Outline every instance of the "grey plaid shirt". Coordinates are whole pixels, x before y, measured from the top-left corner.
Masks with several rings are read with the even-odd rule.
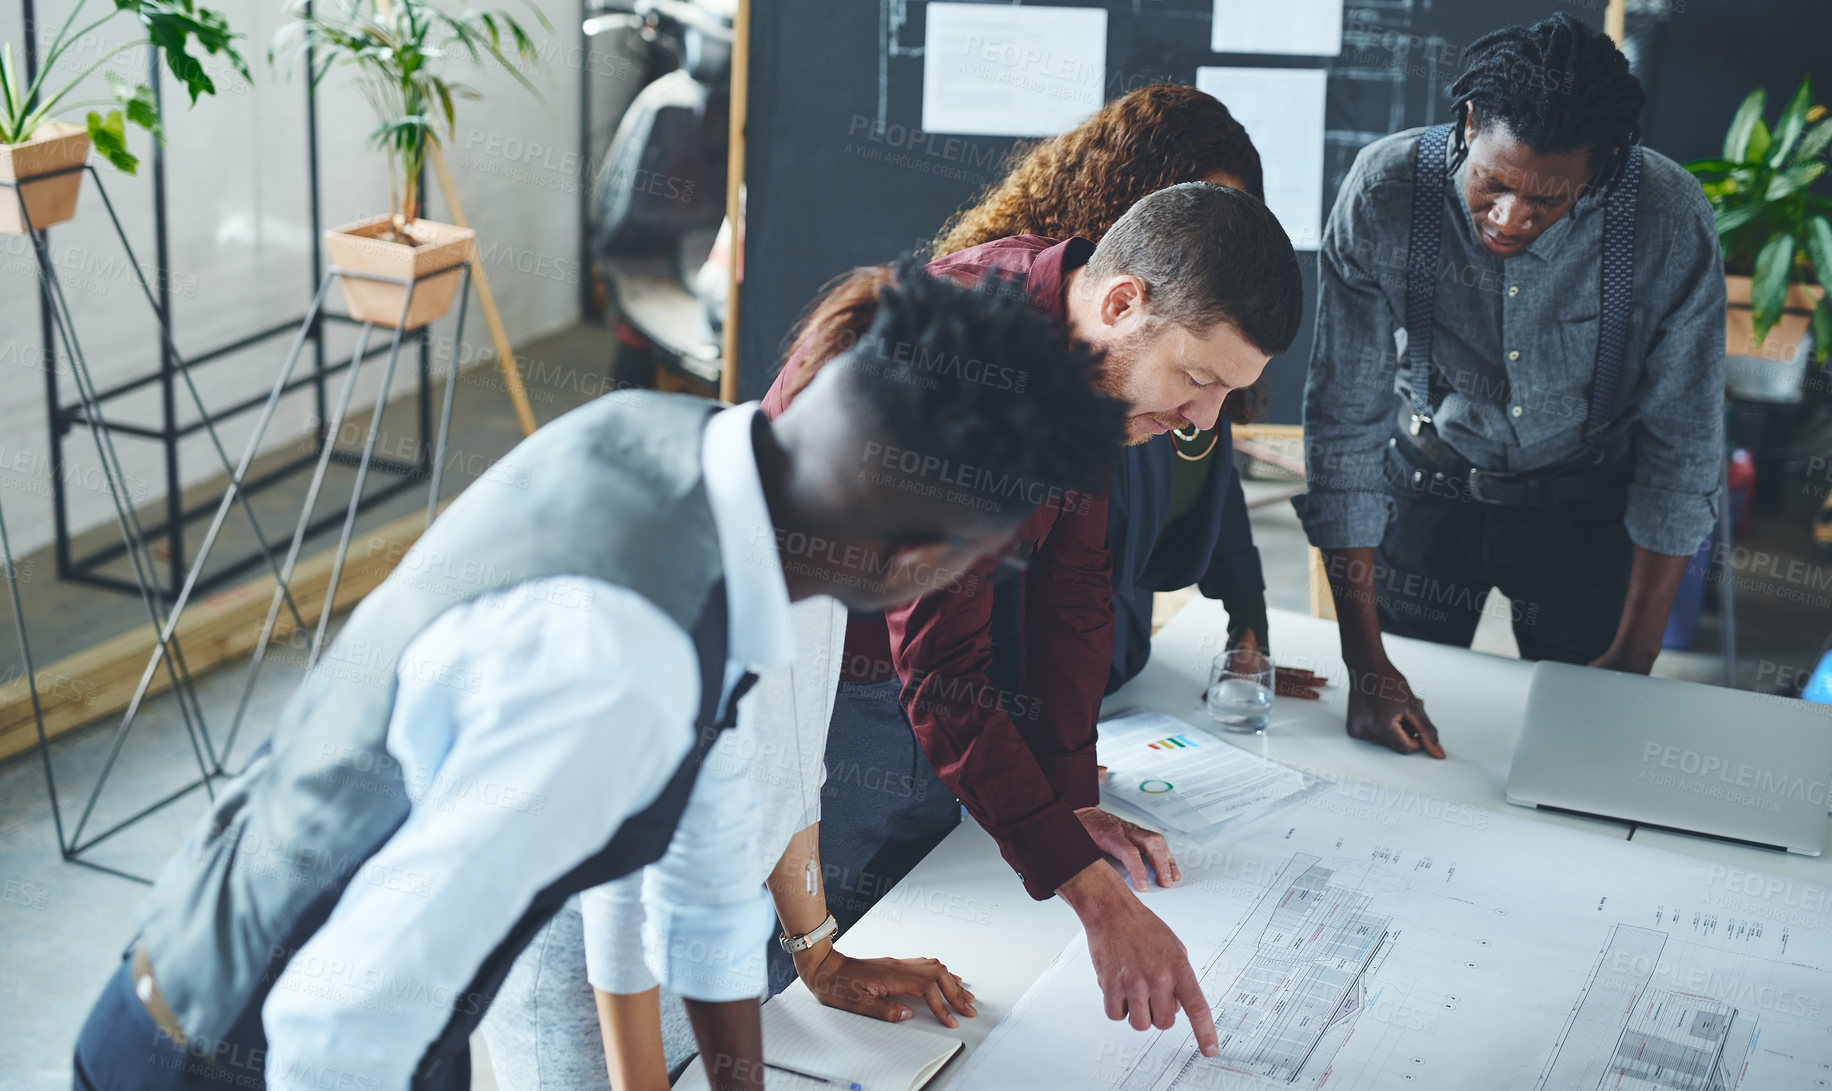
[[[1589,194],[1521,254],[1506,260],[1488,254],[1477,238],[1463,193],[1461,165],[1445,181],[1446,220],[1439,255],[1432,356],[1434,387],[1444,395],[1433,419],[1440,437],[1475,466],[1494,471],[1535,471],[1585,457],[1584,429],[1600,324],[1602,200]],[[1691,555],[1714,526],[1721,471],[1725,293],[1721,256],[1710,209],[1696,180],[1666,156],[1645,149],[1634,244],[1634,300],[1611,437],[1631,434],[1633,469],[1625,520],[1631,540],[1650,551]],[[1403,322],[1415,152],[1420,129],[1382,138],[1361,151],[1331,211],[1322,241],[1315,341],[1303,406],[1309,491],[1293,501],[1312,544],[1325,549],[1379,545],[1392,511],[1382,472],[1383,452],[1411,383]]]

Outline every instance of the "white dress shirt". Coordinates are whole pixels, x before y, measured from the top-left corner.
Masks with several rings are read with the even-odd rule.
[[[760,668],[758,683],[740,703],[737,727],[719,740],[707,757],[700,781],[747,775],[756,788],[757,811],[739,817],[756,831],[754,864],[759,884],[768,877],[792,836],[820,819],[820,791],[825,778],[824,749],[840,669],[847,610],[830,597],[821,596],[795,603],[790,612],[796,653],[794,663]],[[643,907],[669,901],[665,892],[676,870],[664,863],[587,891],[580,896],[588,979],[594,987],[613,994],[636,994],[654,987],[667,975],[651,970],[670,941]],[[761,960],[768,946],[755,945],[745,954]],[[684,847],[678,837],[669,853]]]
[[[468,991],[482,963],[526,911],[531,898],[603,846],[625,819],[653,803],[691,746],[699,703],[699,662],[687,633],[635,591],[593,579],[558,577],[530,581],[453,606],[420,632],[402,653],[386,745],[402,766],[413,806],[405,823],[356,874],[323,926],[295,953],[264,1004],[267,1080],[273,1090],[320,1088],[328,1071],[344,1086],[407,1088],[416,1064],[456,1011],[470,1013],[489,1001]],[[665,858],[655,866],[650,915],[658,937],[656,971],[676,990],[694,999],[727,1000],[761,993],[764,969],[753,963],[772,926],[757,870],[756,793],[739,753],[706,763]],[[750,440],[755,405],[725,411],[708,422],[701,453],[724,565],[730,618],[726,693],[748,665],[784,664],[792,655],[789,605]]]

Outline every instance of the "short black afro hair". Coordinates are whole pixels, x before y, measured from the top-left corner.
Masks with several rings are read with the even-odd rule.
[[[1071,339],[1064,324],[1034,311],[1019,283],[990,275],[971,288],[931,275],[912,257],[896,263],[880,288],[871,327],[827,367],[843,367],[863,405],[885,436],[873,468],[914,497],[954,500],[1005,517],[1022,517],[1041,505],[1063,503],[1067,494],[1100,492],[1125,434],[1126,406],[1095,389],[1098,354]]]

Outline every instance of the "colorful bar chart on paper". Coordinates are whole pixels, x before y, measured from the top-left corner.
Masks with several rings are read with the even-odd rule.
[[[1132,808],[1159,827],[1203,839],[1219,832],[1222,825],[1292,800],[1316,785],[1316,779],[1211,737],[1181,720],[1158,712],[1139,710],[1118,714],[1098,724],[1098,756],[1108,770],[1102,781],[1102,797],[1107,803]]]
[[[1156,750],[1163,750],[1194,748],[1199,744],[1182,735],[1177,735],[1149,743],[1148,748]]]

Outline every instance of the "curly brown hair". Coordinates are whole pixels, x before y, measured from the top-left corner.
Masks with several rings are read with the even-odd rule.
[[[797,321],[788,339],[791,348],[782,368],[788,373],[783,392],[784,405],[800,394],[827,362],[851,348],[872,324],[882,292],[895,282],[894,268],[888,264],[855,268],[828,281],[815,301]]]
[[[1027,233],[1062,239],[1077,235],[1098,242],[1124,212],[1145,195],[1181,182],[1205,180],[1220,172],[1240,180],[1248,192],[1263,199],[1263,176],[1259,156],[1246,131],[1219,100],[1192,87],[1161,83],[1142,87],[1113,100],[1070,131],[1013,149],[1004,178],[990,186],[972,205],[955,214],[932,245],[935,258],[997,239]]]
[[[1245,129],[1219,100],[1192,87],[1158,82],[1117,97],[1070,131],[1013,149],[1005,176],[950,219],[932,246],[936,258],[993,240],[1026,233],[1061,239],[1078,236],[1097,242],[1132,205],[1148,194],[1178,183],[1204,180],[1222,172],[1240,181],[1251,195],[1263,199],[1263,174],[1259,155]],[[1265,398],[1251,387],[1231,394],[1225,406],[1235,423],[1251,422]]]

